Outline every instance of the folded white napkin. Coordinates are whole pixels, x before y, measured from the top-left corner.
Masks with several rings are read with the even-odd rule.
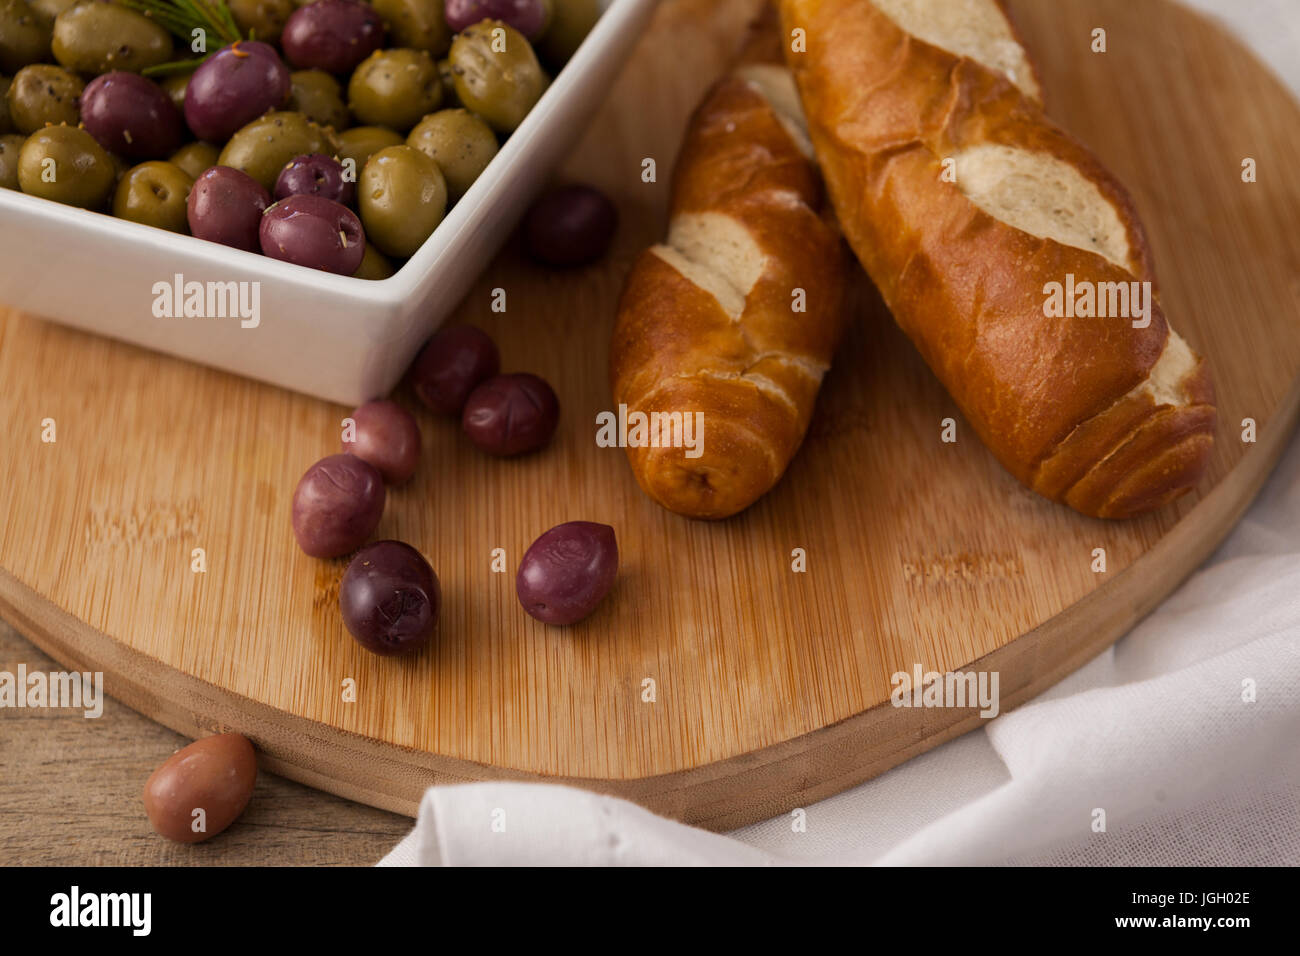
[[[722,837],[665,820],[624,801],[556,785],[495,783],[433,788],[425,794],[415,829],[380,865],[934,864],[1300,864],[1300,441],[1293,442],[1281,465],[1241,524],[1202,570],[1115,647],[1032,702],[857,788],[807,808],[802,828],[784,815]],[[1291,0],[1189,0],[1193,6],[1220,13],[1294,89],[1300,90],[1300,5]]]

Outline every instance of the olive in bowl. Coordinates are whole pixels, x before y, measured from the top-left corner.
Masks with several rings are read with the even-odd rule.
[[[225,142],[244,126],[268,111],[281,108],[288,99],[291,87],[290,74],[273,47],[261,42],[239,41],[219,50],[195,70],[185,89],[185,120],[198,139],[213,142]]]
[[[116,168],[110,154],[84,129],[66,126],[49,126],[35,132],[24,143],[19,154],[17,174],[22,192],[82,208],[97,209],[103,206],[113,188],[116,178]]]
[[[113,215],[119,218],[152,226],[176,233],[186,233],[188,223],[188,196],[194,181],[183,169],[169,162],[149,161],[133,167],[125,173],[116,188],[113,203]]]
[[[394,49],[375,52],[358,66],[351,76],[348,87],[348,107],[359,123],[382,126],[399,131],[408,131],[424,116],[438,108],[442,98],[442,84],[436,63],[427,52],[407,49]]]
[[[267,208],[260,221],[259,232],[260,247],[264,255],[306,267],[343,275],[352,275],[361,264],[366,240],[360,221],[352,211],[338,202],[317,195],[290,195]]]
[[[85,87],[79,78],[63,68],[49,64],[33,64],[22,69],[14,76],[5,95],[7,110],[12,125],[19,133],[30,134],[50,124],[76,126],[80,120],[79,100]]]
[[[84,126],[105,148],[118,155],[137,160],[163,158],[175,152],[185,139],[184,123],[181,115],[165,91],[149,80],[137,74],[118,71],[98,76],[87,85],[81,96],[81,113]]]
[[[192,236],[247,251],[257,251],[260,246],[259,228],[263,214],[271,200],[267,191],[247,174],[227,166],[219,165],[206,170],[198,177],[190,191],[187,209],[187,220]]]
[[[374,9],[358,0],[318,0],[298,8],[289,17],[279,38],[286,57],[296,69],[319,69],[332,74],[346,74],[382,45],[384,32],[382,20]]]
[[[378,249],[385,254],[403,258],[413,255],[441,222],[446,211],[447,193],[444,177],[436,163],[421,152],[405,145],[383,148],[369,158],[361,172],[358,185],[358,206],[366,234]]]
[[[346,178],[344,169],[340,162],[321,153],[295,157],[285,166],[277,178],[274,194],[277,200],[293,195],[315,195],[346,205],[351,204],[355,194],[355,182]]]

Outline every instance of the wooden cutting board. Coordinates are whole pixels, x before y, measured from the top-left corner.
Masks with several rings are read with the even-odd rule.
[[[296,548],[288,523],[290,494],[305,467],[336,448],[345,409],[8,312],[0,325],[0,415],[8,445],[0,464],[0,613],[67,666],[104,671],[108,694],[188,735],[235,728],[255,739],[268,769],[358,800],[412,814],[426,785],[477,779],[548,779],[622,795],[689,822],[726,829],[826,797],[982,723],[973,709],[895,709],[888,701],[895,671],[997,670],[1003,712],[1041,692],[1121,636],[1211,552],[1241,514],[1276,460],[1300,411],[1300,181],[1300,110],[1268,72],[1215,26],[1164,0],[1023,0],[1013,5],[1043,72],[1053,114],[1095,148],[1133,190],[1154,242],[1167,314],[1214,366],[1221,416],[1211,473],[1198,493],[1147,519],[1116,524],[1087,519],[1021,489],[982,447],[863,280],[856,323],[829,376],[807,444],[778,488],[747,514],[721,524],[694,523],[666,513],[640,495],[621,451],[595,446],[595,415],[610,406],[605,357],[614,304],[631,257],[661,234],[669,173],[687,113],[723,64],[755,0],[668,0],[566,172],[614,195],[623,215],[616,249],[601,267],[547,273],[508,249],[490,267],[457,314],[496,335],[506,370],[533,370],[555,383],[564,411],[558,439],[544,454],[507,463],[477,454],[450,423],[419,412],[427,449],[417,479],[392,493],[378,535],[408,540],[431,559],[445,590],[439,643],[415,660],[376,659],[350,641],[336,609],[341,563],[310,560]],[[578,518],[616,527],[624,561],[617,589],[589,621],[551,630],[525,616],[513,595],[513,570],[527,545],[550,525]],[[641,182],[644,157],[657,159],[658,183]],[[489,311],[495,287],[507,289],[507,313]],[[941,442],[942,419],[957,419],[957,442]],[[1095,27],[1107,30],[1107,53],[1090,51]],[[1258,182],[1241,181],[1244,158],[1257,160]],[[504,548],[508,573],[492,572],[493,549]],[[41,441],[45,418],[55,419],[57,442]],[[1245,418],[1255,420],[1256,442],[1241,441]],[[194,548],[205,550],[206,572],[192,571]]]

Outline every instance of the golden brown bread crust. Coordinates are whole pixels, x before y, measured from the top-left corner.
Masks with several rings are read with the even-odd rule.
[[[1197,355],[1175,385],[1182,398],[1171,404],[1147,382],[1172,337],[1155,297],[1149,328],[1133,329],[1130,318],[1048,318],[1043,309],[1045,286],[1068,275],[1094,283],[1155,281],[1149,246],[1130,196],[1088,150],[1045,118],[1038,104],[993,70],[910,36],[868,0],[780,0],[785,35],[798,26],[807,32],[807,53],[788,53],[830,197],[845,235],[897,320],[952,395],[977,433],[1009,471],[1035,491],[1093,516],[1126,517],[1163,504],[1192,488],[1204,470],[1213,443],[1214,399],[1209,369]],[[1096,253],[1026,233],[982,210],[954,183],[941,180],[944,159],[988,143],[1048,154],[1070,164],[1114,206],[1127,233],[1130,256],[1125,269]]]
[[[632,412],[703,412],[702,456],[691,459],[682,448],[628,447],[628,457],[642,490],[666,508],[690,517],[714,519],[730,516],[749,506],[778,481],[803,439],[821,380],[843,329],[842,290],[846,258],[837,229],[819,214],[824,200],[819,176],[763,94],[743,79],[729,75],[717,83],[693,115],[674,173],[670,230],[703,222],[708,272],[743,299],[743,309],[734,317],[712,292],[678,270],[663,247],[648,250],[636,261],[624,288],[610,350],[610,373],[614,400]],[[737,259],[755,264],[753,287],[745,289],[743,273],[713,259],[736,226],[741,238]],[[795,289],[805,292],[806,312],[793,311]]]

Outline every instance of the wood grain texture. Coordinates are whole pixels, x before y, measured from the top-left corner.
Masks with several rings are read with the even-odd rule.
[[[855,322],[828,378],[805,447],[775,490],[747,513],[721,524],[694,523],[662,511],[639,492],[620,449],[595,447],[595,414],[610,407],[604,362],[618,289],[633,256],[662,234],[669,172],[689,110],[719,71],[754,1],[668,0],[566,172],[614,195],[623,218],[615,250],[601,267],[546,273],[508,248],[489,268],[457,314],[496,335],[506,370],[531,370],[553,381],[564,409],[557,441],[541,455],[506,463],[476,454],[453,424],[419,412],[427,449],[414,482],[392,492],[378,536],[405,539],[428,556],[442,579],[445,604],[439,643],[415,661],[380,660],[357,648],[344,631],[335,604],[343,565],[302,556],[288,528],[289,496],[303,469],[335,448],[347,410],[10,313],[0,323],[0,413],[11,452],[0,463],[0,612],[58,660],[105,670],[109,695],[187,735],[237,728],[253,736],[269,769],[351,798],[411,814],[425,785],[483,778],[560,780],[626,796],[673,816],[722,830],[833,794],[979,724],[974,710],[896,709],[887,703],[895,671],[999,670],[1003,712],[1057,681],[1116,639],[1188,574],[1228,531],[1269,472],[1300,412],[1300,252],[1293,240],[1300,190],[1288,169],[1300,149],[1300,110],[1268,72],[1215,26],[1163,0],[1068,0],[1012,4],[1044,77],[1050,113],[1097,151],[1132,191],[1150,232],[1169,318],[1214,367],[1221,420],[1210,475],[1196,495],[1141,521],[1091,521],[1023,490],[959,422],[957,443],[940,442],[940,421],[958,412],[862,281]],[[587,623],[559,631],[524,615],[513,595],[513,570],[528,543],[551,525],[574,518],[608,522],[618,530],[624,566],[614,593]],[[1109,53],[1090,53],[1090,30],[1108,29]],[[1259,183],[1241,182],[1241,160],[1257,159]],[[1256,419],[1258,443],[1240,442],[1240,421]],[[505,548],[510,574],[490,572],[495,547]],[[507,289],[508,312],[489,311],[493,288]],[[641,182],[642,158],[657,159],[658,182]],[[190,572],[192,548],[206,549],[208,572]],[[791,549],[806,549],[807,573],[791,572]],[[45,417],[57,420],[57,443],[39,441]],[[1107,549],[1107,573],[1091,571],[1093,548]],[[344,679],[357,680],[358,701],[340,699]],[[644,679],[656,681],[657,701],[642,702]]]

